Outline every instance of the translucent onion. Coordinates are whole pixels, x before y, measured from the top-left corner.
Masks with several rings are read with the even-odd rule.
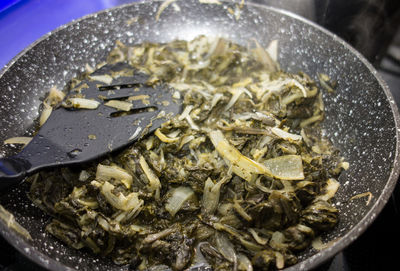
[[[151,234],[148,235],[143,241],[144,244],[152,243],[153,242],[160,239],[165,237],[174,232],[177,230],[176,227],[170,227],[172,228],[168,228],[160,232],[155,233]]]
[[[321,73],[319,73],[318,76],[320,82],[322,87],[326,89],[329,93],[333,93],[336,91],[330,86],[329,81],[331,80],[329,76],[325,74]]]
[[[218,152],[223,158],[229,161],[232,166],[232,171],[237,175],[248,181],[252,181],[253,177],[253,174],[266,174],[270,175],[269,170],[264,165],[253,160],[241,154],[236,148],[229,144],[229,143],[220,130],[215,130],[208,133],[211,141]]]
[[[181,97],[181,95],[179,91],[175,91],[172,96],[174,100],[175,99],[180,99]]]
[[[233,88],[244,87],[245,87],[250,84],[253,83],[253,79],[251,77],[247,77],[241,80],[242,81],[237,82],[232,85]]]
[[[193,120],[190,116],[191,115],[187,115],[186,118],[187,121],[191,128],[191,129],[199,131],[197,130],[200,130],[200,128],[195,124]]]
[[[96,174],[96,178],[97,180],[108,181],[113,178],[120,181],[124,180],[124,182],[123,182],[127,188],[130,188],[131,184],[132,184],[133,180],[132,176],[125,170],[122,168],[114,165],[112,166],[108,166],[100,164],[98,164]]]
[[[284,244],[285,240],[285,237],[283,233],[279,231],[275,231],[272,235],[270,240],[269,243],[270,246],[275,249],[278,250],[286,249],[286,245]]]
[[[88,109],[97,109],[100,104],[100,102],[94,100],[82,98],[68,98],[62,105],[67,108],[71,108]]]
[[[244,209],[239,203],[237,200],[234,200],[234,202],[233,207],[240,216],[247,221],[252,221],[252,218]]]
[[[186,119],[186,120],[190,126],[193,130],[199,130],[199,128],[194,122],[190,115],[191,110],[192,112],[193,106],[194,105],[189,105],[185,107],[185,108],[181,114],[178,118],[180,120]]]
[[[160,191],[161,185],[159,178],[157,176],[149,166],[146,161],[144,157],[141,154],[139,158],[139,163],[147,178],[149,182],[148,185],[148,187],[150,191],[155,193],[155,198],[158,199],[159,199],[160,195]]]
[[[170,198],[168,198],[165,208],[171,215],[171,216],[175,216],[176,213],[180,210],[184,203],[188,200],[193,196],[194,196],[194,191],[189,187],[185,186],[181,186],[177,188],[176,188],[171,191],[171,195],[172,194]]]
[[[43,109],[40,116],[39,121],[39,125],[42,126],[47,120],[50,117],[50,113],[51,115],[53,109],[49,104],[45,103],[43,103]]]
[[[91,75],[88,77],[92,80],[101,82],[106,84],[109,85],[112,83],[113,78],[109,75]]]
[[[288,96],[286,96],[283,98],[281,103],[284,105],[287,105],[303,97],[303,94],[301,93],[294,93]]]
[[[142,201],[140,201],[138,205],[133,208],[132,210],[126,211],[120,211],[119,214],[113,219],[117,222],[124,222],[130,220],[130,219],[135,217],[139,214],[142,209],[144,202]]]
[[[162,133],[160,129],[158,128],[155,132],[154,134],[163,142],[166,143],[174,143],[178,141],[179,141],[180,138],[178,137],[171,138],[166,136],[166,135]]]
[[[276,71],[278,70],[277,63],[273,60],[269,54],[257,41],[258,40],[254,40],[256,45],[256,47],[253,51],[253,53],[255,57],[259,62],[263,64],[266,69],[272,72]]]
[[[126,99],[129,101],[136,101],[140,100],[141,101],[145,104],[146,103],[145,101],[149,100],[150,96],[148,95],[136,95],[134,96],[130,96]]]
[[[367,192],[366,192],[359,194],[356,195],[351,197],[350,200],[352,200],[360,198],[367,197],[366,204],[367,207],[370,203],[373,197],[373,194],[369,191]]]
[[[303,128],[307,126],[317,122],[322,121],[324,117],[322,113],[321,114],[315,115],[311,117],[301,121],[300,124],[300,128]]]
[[[190,113],[193,108],[193,105],[188,105],[188,107],[187,105],[181,114],[178,118],[180,120],[182,120],[186,118]]]
[[[238,270],[243,271],[253,271],[253,267],[251,262],[248,258],[247,256],[242,253],[238,253],[237,255],[238,265]]]
[[[201,3],[206,4],[214,4],[221,5],[221,2],[218,0],[197,0]]]
[[[192,135],[184,135],[180,143],[179,148],[180,149],[186,144],[190,142],[196,138]]]
[[[12,214],[8,211],[1,205],[0,206],[0,219],[3,220],[7,227],[13,230],[19,234],[20,235],[29,240],[32,240],[32,238],[29,232],[16,221],[14,215]]]
[[[109,231],[110,229],[110,225],[106,219],[100,216],[98,216],[97,219],[98,224],[106,231]]]
[[[177,90],[182,91],[192,90],[200,88],[203,88],[199,85],[193,84],[189,84],[178,82],[180,83],[169,83],[170,86]]]
[[[44,101],[44,103],[45,103],[51,106],[54,106],[61,102],[65,97],[65,93],[59,90],[54,87],[53,86],[50,90],[48,95]]]
[[[110,107],[123,111],[128,111],[132,110],[133,106],[133,104],[129,102],[116,100],[110,100],[103,104],[106,106]]]
[[[260,237],[256,231],[252,228],[249,228],[248,231],[249,231],[256,242],[261,245],[265,245],[267,244],[269,240],[264,238]]]
[[[240,88],[236,88],[232,90],[233,94],[230,100],[226,106],[225,105],[224,111],[226,111],[230,109],[238,100],[243,93],[245,93],[252,98],[251,93],[248,92],[248,90],[242,87]]]
[[[276,268],[279,269],[283,269],[284,267],[284,258],[283,254],[277,251],[275,251],[276,263]]]
[[[197,244],[197,245],[194,249],[193,264],[200,264],[209,265],[209,264],[204,256],[201,251],[201,246],[206,244],[210,245],[209,244],[208,242],[201,242]]]
[[[291,102],[290,100],[293,100],[302,97],[308,97],[309,93],[300,82],[294,79],[277,79],[272,81],[268,80],[261,82],[261,87],[259,88],[250,88],[251,90],[256,92],[256,97],[264,102],[268,101],[268,100],[272,93],[279,93],[286,89],[291,87],[295,87],[299,89],[301,92],[293,98],[284,98],[287,99],[283,101],[287,104]]]
[[[304,180],[304,175],[302,163],[302,159],[300,155],[285,155],[274,158],[268,159],[264,161],[264,164],[275,178],[286,180]]]
[[[83,182],[88,180],[90,176],[89,172],[85,170],[82,170],[79,175],[79,181],[82,181]]]
[[[339,239],[332,240],[326,243],[323,243],[321,236],[319,236],[314,239],[313,239],[311,244],[314,249],[319,250],[323,250],[327,248],[328,248],[338,241]]]
[[[210,111],[213,108],[224,95],[221,93],[217,93],[213,95],[212,96]]]
[[[278,60],[278,40],[272,40],[267,47],[266,50],[269,55],[273,61],[277,62]]]
[[[9,138],[5,140],[4,139],[4,144],[20,144],[25,145],[29,144],[29,143],[32,139],[32,137],[11,137],[13,138]]]
[[[158,21],[159,20],[162,13],[166,8],[174,2],[177,0],[166,0],[160,5],[155,17],[156,21]]]
[[[133,134],[132,134],[128,140],[130,140],[134,139],[139,135],[142,130],[142,129],[141,127],[137,127],[137,128]]]
[[[234,228],[228,225],[219,223],[213,223],[213,227],[218,230],[222,230],[228,233],[238,239],[242,245],[251,251],[259,251],[263,249],[264,247],[252,242],[248,241],[243,237],[243,233],[240,232]]]
[[[202,201],[203,207],[203,212],[207,214],[213,214],[216,210],[218,206],[219,202],[220,194],[220,190],[224,180],[219,181],[215,185],[214,182],[209,178],[208,178],[205,183],[204,187],[203,196],[203,203]]]
[[[102,186],[101,188],[101,192],[109,203],[115,208],[121,210],[126,211],[131,210],[142,203],[142,200],[139,200],[138,195],[138,193],[133,192],[125,196],[121,193],[120,192],[117,196],[111,191],[113,191],[115,187],[110,183],[106,181]]]
[[[271,132],[277,136],[285,140],[294,141],[300,141],[302,140],[302,136],[300,135],[289,133],[279,128],[275,127],[273,127],[272,129],[271,127]]]
[[[322,200],[327,201],[335,196],[336,193],[340,186],[340,183],[336,180],[332,178],[329,178],[326,182],[326,187],[324,188],[325,192],[324,194],[318,196],[318,198]]]
[[[236,120],[246,120],[253,119],[261,121],[265,124],[269,125],[273,126],[271,125],[279,124],[279,120],[278,120],[271,114],[272,115],[268,115],[262,112],[244,112],[246,113],[234,114],[233,113],[233,118]]]
[[[201,61],[195,64],[191,64],[186,67],[189,70],[197,70],[205,68],[209,66],[210,62],[210,60],[205,60],[207,61]]]
[[[308,97],[308,93],[304,86],[296,80],[295,79],[291,79],[289,82],[288,86],[290,87],[294,87],[294,86],[298,88],[298,90],[299,88],[304,97]]]
[[[230,241],[223,233],[217,232],[216,235],[215,240],[216,246],[219,252],[223,255],[225,259],[232,263],[237,263],[237,256],[233,245]]]

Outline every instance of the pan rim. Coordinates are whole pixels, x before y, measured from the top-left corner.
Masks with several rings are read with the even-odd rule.
[[[399,109],[387,84],[371,63],[360,53],[353,47],[341,38],[335,34],[315,23],[301,16],[286,10],[262,4],[246,2],[245,5],[269,10],[290,17],[319,31],[330,37],[356,57],[373,75],[383,90],[389,102],[395,125],[396,133],[396,149],[390,175],[381,193],[375,202],[361,220],[342,236],[339,241],[335,242],[332,246],[319,252],[296,264],[284,269],[290,271],[312,269],[329,260],[357,239],[373,223],[388,201],[394,189],[400,174],[400,154],[399,150],[400,142],[400,120]],[[33,247],[25,239],[13,231],[10,231],[4,221],[0,220],[0,233],[7,241],[23,255],[37,264],[47,269],[62,270],[76,270],[63,264],[36,249],[32,249],[28,251],[24,248]],[[135,2],[104,9],[73,20],[45,34],[26,47],[10,60],[0,71],[0,78],[24,55],[33,48],[51,36],[60,31],[89,18],[96,17],[101,14],[135,5],[146,4],[150,2],[164,2],[161,0],[141,0]],[[223,0],[219,0],[225,4],[231,4],[236,1]]]
[[[299,15],[289,11],[269,6],[262,5],[255,3],[248,3],[248,4],[260,7],[264,6],[271,10],[281,13],[307,24],[333,38],[333,40],[339,43],[357,58],[374,76],[383,90],[389,102],[395,124],[396,134],[396,146],[393,164],[391,168],[391,172],[385,186],[380,195],[374,204],[358,223],[337,241],[331,246],[294,265],[284,269],[288,271],[306,270],[314,268],[324,263],[348,246],[364,233],[367,229],[376,219],[386,205],[396,185],[400,175],[400,119],[399,108],[396,103],[388,85],[372,64],[359,52],[355,48],[340,37],[317,24]]]

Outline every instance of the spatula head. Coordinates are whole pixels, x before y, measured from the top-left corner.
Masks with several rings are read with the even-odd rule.
[[[31,162],[33,171],[39,168],[57,165],[68,165],[86,162],[100,157],[124,147],[161,126],[161,124],[180,112],[182,108],[181,102],[175,90],[164,84],[147,85],[148,76],[143,73],[134,70],[127,64],[119,63],[114,65],[108,64],[91,74],[88,79],[83,81],[73,89],[80,89],[79,96],[97,101],[101,104],[95,109],[81,109],[60,107],[53,111],[48,119],[31,142],[18,156]],[[130,111],[124,111],[105,105],[111,100],[124,101],[132,104]],[[71,91],[69,96],[78,94]]]

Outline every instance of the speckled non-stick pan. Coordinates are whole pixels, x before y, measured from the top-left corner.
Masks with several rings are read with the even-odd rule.
[[[358,237],[374,220],[389,198],[399,176],[399,116],[397,108],[388,88],[371,65],[357,52],[336,36],[310,22],[286,12],[254,4],[246,3],[235,16],[228,11],[228,6],[235,10],[235,4],[203,4],[196,0],[175,1],[164,10],[156,21],[156,16],[161,2],[145,1],[115,8],[85,17],[62,27],[38,40],[13,59],[0,73],[0,140],[29,133],[38,112],[39,101],[52,86],[62,87],[73,77],[84,69],[86,63],[92,65],[102,61],[117,39],[129,44],[146,41],[163,42],[179,39],[191,39],[200,34],[219,35],[245,45],[254,38],[265,45],[274,39],[279,39],[279,59],[282,68],[293,72],[304,71],[317,80],[316,73],[325,72],[338,82],[337,93],[323,95],[327,111],[324,125],[326,133],[350,163],[350,167],[339,179],[341,185],[336,197],[336,206],[340,211],[340,222],[333,232],[324,236],[324,241],[337,240],[332,246],[320,252],[310,249],[301,255],[299,263],[286,270],[311,269],[331,258]],[[17,221],[25,227],[33,237],[33,241],[27,241],[6,227],[4,222],[0,221],[0,233],[23,254],[41,266],[54,270],[74,269],[85,270],[127,270],[127,267],[120,267],[103,258],[69,248],[45,232],[44,227],[50,218],[30,203],[26,196],[26,184],[0,196],[0,203],[15,215]],[[373,196],[368,206],[365,198],[350,200],[351,196],[370,191]],[[1,147],[0,155],[11,154]]]

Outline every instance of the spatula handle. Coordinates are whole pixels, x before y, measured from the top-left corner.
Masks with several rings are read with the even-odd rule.
[[[4,189],[17,184],[23,180],[26,175],[28,170],[31,168],[31,164],[27,160],[16,157],[9,157],[5,158],[0,158],[0,190]]]

